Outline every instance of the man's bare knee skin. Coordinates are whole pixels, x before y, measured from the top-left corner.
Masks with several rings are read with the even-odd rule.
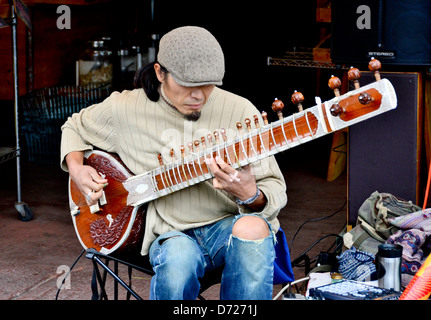
[[[232,230],[232,234],[237,237],[241,239],[248,240],[257,240],[265,238],[269,236],[269,229],[268,225],[265,220],[259,217],[255,216],[246,216],[238,219],[235,223]]]

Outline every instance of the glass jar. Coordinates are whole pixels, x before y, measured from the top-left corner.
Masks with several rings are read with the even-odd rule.
[[[109,48],[109,44],[110,38],[101,38],[103,39],[88,42],[87,48],[79,61],[79,85],[98,84],[112,84],[113,76],[113,61],[112,52]]]
[[[334,273],[331,273],[331,281],[332,283],[336,283],[342,281],[343,279],[343,278],[342,274],[336,272],[332,272]]]

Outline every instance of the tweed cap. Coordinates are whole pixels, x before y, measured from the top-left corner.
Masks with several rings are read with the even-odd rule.
[[[183,86],[190,87],[206,85],[221,85],[225,70],[224,55],[220,45],[213,35],[204,28],[191,26],[185,26],[173,30],[164,35],[161,39],[159,45],[159,51],[157,56],[157,60],[161,65],[167,69],[177,83]]]

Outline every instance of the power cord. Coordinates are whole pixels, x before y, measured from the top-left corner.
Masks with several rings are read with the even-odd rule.
[[[58,297],[62,287],[66,280],[69,275],[76,264],[80,259],[85,252],[86,252],[85,248],[79,255],[77,259],[75,261],[71,266],[66,274],[63,279],[63,280],[59,286],[56,295],[55,300],[58,300]]]
[[[347,199],[340,208],[333,213],[327,216],[323,217],[306,220],[307,221],[303,222],[294,235],[291,241],[290,249],[290,251],[293,246],[293,243],[297,235],[302,228],[305,224],[311,222],[320,221],[331,217],[340,212],[346,206],[347,202]]]
[[[342,244],[342,238],[340,235],[336,234],[329,234],[324,236],[323,236],[317,240],[311,245],[303,252],[300,254],[296,260],[300,257],[304,255],[309,251],[316,245],[321,241],[329,237],[334,237],[338,240],[337,243],[338,243],[337,246],[334,251],[336,252],[341,250]],[[320,254],[315,256],[310,259],[310,265],[312,261],[313,263],[315,258],[316,259]],[[300,265],[294,265],[297,266],[302,266]]]
[[[291,287],[291,286],[301,282],[306,281],[310,279],[310,277],[306,277],[299,279],[290,283],[289,283],[281,289],[277,295],[273,298],[273,300],[277,300],[284,291]]]
[[[334,263],[334,257],[337,253],[341,252],[343,243],[341,235],[336,234],[329,234],[322,237],[316,241],[311,245],[295,259],[291,261],[292,267],[305,267],[305,273],[307,276],[312,269],[311,266],[314,263],[318,263],[327,264],[335,266]],[[314,246],[320,242],[329,237],[334,237],[337,239],[335,241],[326,252],[321,252],[317,255],[311,258],[307,254]],[[320,221],[331,217],[340,212],[347,205],[347,199],[340,208],[331,214],[327,216],[323,217],[310,219],[302,223],[292,238],[290,248],[289,246],[289,251],[292,251],[294,241],[296,237],[304,225],[310,222]],[[330,253],[333,248],[334,252]]]

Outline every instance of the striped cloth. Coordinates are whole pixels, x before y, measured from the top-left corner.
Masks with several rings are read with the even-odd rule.
[[[371,253],[363,251],[357,250],[354,246],[350,249],[345,251],[339,256],[337,256],[339,263],[339,273],[341,273],[344,279],[350,280],[361,281],[370,281],[373,274],[376,274],[376,269],[374,261],[375,259],[375,255]]]

